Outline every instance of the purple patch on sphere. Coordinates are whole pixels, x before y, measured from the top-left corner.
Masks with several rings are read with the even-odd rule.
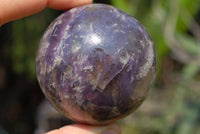
[[[156,71],[156,59],[155,48],[149,35],[144,28],[135,18],[120,10],[111,6],[99,4],[92,4],[75,8],[64,13],[55,20],[48,28],[42,38],[39,46],[36,58],[36,68],[38,81],[46,97],[52,104],[55,108],[66,116],[76,121],[89,124],[100,125],[110,123],[127,115],[135,110],[143,101],[147,95],[150,88],[153,83]]]

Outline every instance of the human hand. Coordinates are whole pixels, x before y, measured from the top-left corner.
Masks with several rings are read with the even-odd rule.
[[[0,11],[1,9],[0,16],[0,26],[10,21],[22,18],[36,13],[41,11],[47,7],[60,10],[65,10],[78,6],[86,4],[92,3],[92,0],[0,0]]]
[[[121,130],[119,126],[120,125],[115,124],[111,124],[106,126],[96,126],[84,125],[80,124],[77,124],[73,125],[69,125],[56,130],[51,131],[46,134],[121,134]]]

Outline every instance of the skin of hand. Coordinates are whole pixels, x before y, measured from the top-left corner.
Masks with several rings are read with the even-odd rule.
[[[65,10],[78,6],[92,3],[92,0],[0,0],[0,10],[1,8],[0,17],[0,26],[10,21],[12,21],[18,19],[37,13],[41,11],[47,7],[59,10]],[[121,134],[121,130],[118,124],[112,124],[104,126],[93,126],[81,124],[73,124],[75,125],[70,125],[63,127],[59,129],[53,130],[47,133],[48,134]]]
[[[78,6],[92,3],[92,0],[0,0],[0,10],[1,8],[0,17],[0,26],[10,21],[11,21],[25,17],[39,12],[46,8],[47,7],[59,10],[65,10]]]
[[[80,124],[77,124],[73,125],[69,125],[56,130],[51,131],[46,134],[121,134],[121,130],[119,126],[120,125],[114,124],[112,124],[104,126],[93,126]]]

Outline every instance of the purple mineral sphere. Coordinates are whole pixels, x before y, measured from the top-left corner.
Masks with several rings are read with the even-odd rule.
[[[118,9],[108,5],[98,4],[91,4],[72,9],[64,13],[54,20],[48,28],[42,38],[37,52],[36,61],[36,65],[37,77],[42,90],[46,97],[57,110],[67,117],[78,122],[96,125],[101,125],[110,123],[124,117],[135,110],[145,99],[153,83],[156,71],[156,56],[154,46],[149,35],[142,25],[134,18],[130,15]]]

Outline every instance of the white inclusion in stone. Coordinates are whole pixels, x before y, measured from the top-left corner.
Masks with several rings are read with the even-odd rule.
[[[74,53],[78,52],[80,50],[81,46],[78,44],[74,44],[71,49],[71,52]]]
[[[114,8],[113,9],[114,14],[115,13],[117,17],[121,17],[119,16],[121,15],[118,9]]]
[[[140,40],[139,42],[143,49],[145,46],[145,44],[143,40]]]
[[[144,33],[144,29],[143,31],[142,27],[139,26],[138,28],[141,33]]]
[[[140,67],[138,75],[136,76],[138,79],[146,76],[148,73],[153,63],[154,59],[154,53],[153,44],[151,41],[150,43],[147,51],[146,62],[143,66]]]
[[[93,65],[88,65],[84,67],[83,66],[83,70],[89,70],[93,71]]]
[[[56,21],[52,28],[53,30],[51,36],[57,36],[56,31],[57,33],[57,27],[56,26],[60,25],[62,22],[62,20],[57,20],[59,21]]]
[[[116,23],[111,26],[114,27],[118,26],[118,24]]]
[[[118,49],[115,53],[116,54],[117,54],[122,50],[123,50],[124,47],[122,47]]]
[[[77,58],[77,61],[76,61],[72,64],[77,65],[75,64],[79,65],[83,65],[88,59],[88,56],[87,55],[79,54]]]
[[[74,13],[78,10],[75,8],[72,9],[68,12]]]
[[[80,24],[78,24],[76,28],[78,32],[80,29],[81,31],[81,27],[82,28]]]
[[[66,39],[67,39],[71,36],[68,32],[71,27],[72,26],[67,25],[65,30],[63,38]]]
[[[125,15],[121,15],[121,18],[124,22],[125,18]]]
[[[126,54],[122,56],[120,56],[120,62],[124,65],[126,65],[128,63],[130,56],[126,50]]]
[[[50,72],[57,66],[59,66],[62,60],[62,57],[58,56],[56,57],[53,59],[54,58],[50,59],[53,60],[53,64],[50,66],[48,66],[47,72],[49,73]]]
[[[76,102],[80,107],[82,105],[85,99],[81,92],[77,92],[74,94],[75,100],[76,98]]]
[[[131,83],[134,81],[134,77],[135,76],[131,75],[131,80],[128,82]]]

